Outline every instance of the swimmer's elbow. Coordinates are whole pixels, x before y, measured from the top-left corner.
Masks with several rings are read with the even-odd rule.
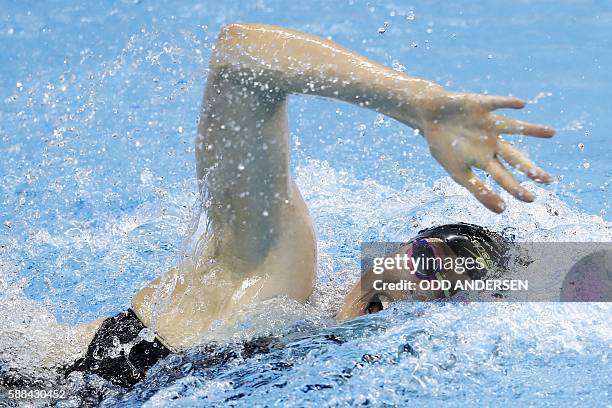
[[[250,25],[238,23],[231,23],[224,26],[221,30],[218,36],[217,43],[222,45],[228,42],[235,42],[235,41],[245,37],[247,31]]]
[[[245,44],[248,40],[248,33],[250,29],[250,26],[246,24],[233,23],[225,26],[220,31],[215,44],[215,54],[220,54],[220,51],[225,51],[234,49],[242,44]]]
[[[250,24],[232,23],[223,27],[217,38],[210,61],[211,68],[243,67],[250,65],[255,61],[248,55],[260,52],[261,46],[267,42],[261,39],[262,29],[267,26],[259,24]]]
[[[244,24],[236,23],[231,23],[222,28],[216,41],[210,63],[212,67],[219,67],[231,65],[232,60],[235,59],[235,51],[239,50],[241,45],[247,42],[247,33],[249,30],[249,26]]]

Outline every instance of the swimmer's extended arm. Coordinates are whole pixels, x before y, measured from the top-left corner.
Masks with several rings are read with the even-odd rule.
[[[494,110],[502,108],[522,108],[526,103],[518,98],[449,92],[434,83],[412,77],[374,62],[330,41],[304,33],[268,25],[231,24],[222,30],[211,60],[211,69],[235,83],[244,85],[246,89],[256,89],[261,94],[269,94],[271,98],[293,93],[311,94],[345,101],[378,111],[422,132],[429,143],[431,153],[458,183],[465,187],[488,208],[499,213],[506,207],[501,198],[472,173],[471,167],[483,168],[505,189],[517,198],[527,202],[533,201],[533,195],[519,184],[499,161],[500,157],[536,181],[548,183],[552,177],[528,160],[524,155],[500,138],[501,133],[515,133],[548,138],[555,132],[551,128],[523,122],[494,114]]]

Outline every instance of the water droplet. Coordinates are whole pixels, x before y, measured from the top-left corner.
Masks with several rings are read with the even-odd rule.
[[[365,134],[367,127],[365,124],[361,124],[357,126],[358,132],[359,130],[360,136],[366,135]]]
[[[389,26],[389,24],[388,22],[384,22],[383,26],[378,28],[378,33],[380,34],[384,34]]]
[[[407,13],[406,14],[406,19],[409,20],[414,20],[416,16],[413,10],[411,10]]]
[[[590,167],[590,163],[586,161],[585,161],[582,166],[586,169],[589,169]]]
[[[177,128],[178,132],[179,133],[181,133],[182,134],[184,130],[182,126],[180,126]]]
[[[139,333],[138,337],[148,342],[153,342],[155,339],[156,334],[155,333],[152,329],[148,328],[143,328]]]
[[[246,168],[245,167],[241,162],[238,166],[238,170],[241,171],[242,171]]]
[[[268,217],[269,216],[269,212],[264,210],[262,213],[262,214],[264,217]]]
[[[405,66],[398,62],[400,61],[397,60],[393,60],[392,64],[392,68],[395,70],[399,72],[405,72],[406,68]]]

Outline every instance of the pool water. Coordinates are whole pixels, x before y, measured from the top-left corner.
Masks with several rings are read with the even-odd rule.
[[[612,329],[609,304],[472,304],[456,303],[398,304],[384,312],[341,324],[331,319],[343,294],[359,274],[359,242],[376,240],[405,241],[422,227],[465,220],[511,233],[523,241],[612,241],[610,214],[611,153],[608,130],[612,127],[609,98],[612,87],[612,4],[601,1],[366,2],[357,0],[296,2],[276,1],[226,2],[114,1],[96,3],[57,1],[40,4],[4,0],[0,2],[0,172],[3,182],[0,186],[0,365],[37,367],[53,341],[74,337],[67,324],[83,323],[124,310],[135,291],[176,263],[188,228],[198,214],[193,143],[211,48],[221,25],[235,21],[277,24],[327,37],[392,67],[440,83],[448,89],[521,96],[532,103],[515,117],[552,125],[559,131],[553,140],[508,136],[535,161],[558,178],[554,185],[542,187],[526,182],[539,198],[531,205],[520,204],[503,193],[509,207],[502,217],[489,212],[451,181],[429,154],[424,140],[410,129],[370,111],[322,99],[293,97],[290,102],[292,171],[315,220],[319,245],[318,285],[308,306],[280,299],[260,307],[226,338],[237,341],[264,334],[274,335],[283,346],[263,355],[242,357],[236,345],[237,356],[222,365],[204,366],[205,357],[198,350],[168,357],[151,371],[147,380],[128,391],[97,382],[73,384],[75,396],[57,406],[74,406],[101,399],[103,406],[301,406],[318,405],[429,406],[433,404],[610,406]]]

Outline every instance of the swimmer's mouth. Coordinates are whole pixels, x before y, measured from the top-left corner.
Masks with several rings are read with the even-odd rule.
[[[369,302],[365,304],[362,310],[362,314],[372,314],[377,313],[387,308],[393,300],[388,296],[384,294],[380,293],[375,293],[371,298]]]

